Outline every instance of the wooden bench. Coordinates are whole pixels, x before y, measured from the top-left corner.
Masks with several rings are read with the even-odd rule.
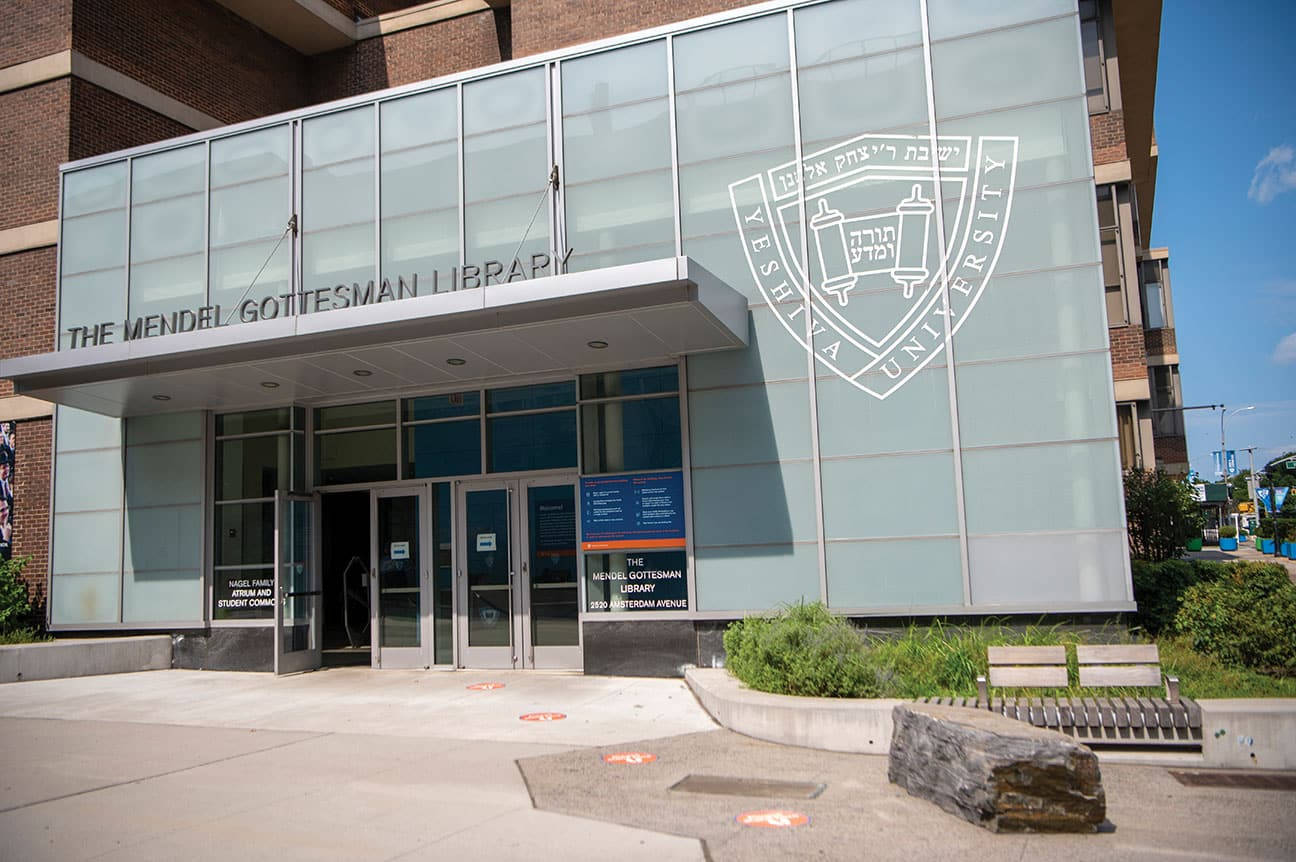
[[[989,679],[978,677],[978,698],[923,698],[919,701],[986,709],[1041,727],[1052,728],[1087,742],[1112,745],[1201,746],[1202,727],[1200,707],[1193,701],[1179,696],[1177,677],[1166,678],[1163,683],[1157,645],[1076,646],[1081,688],[1160,688],[1164,685],[1165,697],[1103,697],[1057,698],[1047,697],[991,698],[989,688],[1067,688],[1066,647],[989,647]]]

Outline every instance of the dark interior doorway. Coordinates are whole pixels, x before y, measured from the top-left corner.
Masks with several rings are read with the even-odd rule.
[[[321,504],[321,525],[323,625],[322,660],[324,666],[367,665],[371,664],[371,641],[369,599],[370,537],[370,495],[368,491],[323,494]]]

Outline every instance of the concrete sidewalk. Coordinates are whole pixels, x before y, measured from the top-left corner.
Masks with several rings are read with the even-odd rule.
[[[1294,583],[1296,583],[1296,560],[1270,554],[1263,554],[1254,547],[1253,539],[1244,543],[1240,541],[1237,551],[1222,551],[1217,547],[1210,547],[1197,552],[1186,552],[1185,559],[1192,560],[1203,560],[1224,562],[1241,561],[1273,563],[1285,566]]]
[[[0,860],[301,860],[480,859],[649,860],[748,859],[1023,858],[1296,858],[1296,792],[1182,786],[1163,768],[1103,766],[1114,834],[1091,836],[992,836],[888,785],[885,757],[838,754],[760,742],[716,728],[679,680],[607,678],[567,674],[383,671],[355,668],[277,679],[265,675],[168,671],[11,684],[0,690]],[[828,787],[817,800],[701,796],[667,789],[688,774],[823,781]],[[812,819],[794,830],[754,829],[733,822],[740,810],[797,807]],[[600,754],[616,749],[656,752],[657,762],[635,768],[605,765]],[[519,714],[562,711],[568,718],[549,722],[519,721]],[[468,691],[467,684],[504,681],[496,691]]]

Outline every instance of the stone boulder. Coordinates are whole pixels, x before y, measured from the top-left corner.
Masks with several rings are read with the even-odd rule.
[[[1105,820],[1105,797],[1097,758],[1091,750],[1058,732],[1036,727],[986,710],[915,703],[897,705],[893,711],[893,733],[889,757],[889,781],[961,818],[995,832],[1095,832]]]

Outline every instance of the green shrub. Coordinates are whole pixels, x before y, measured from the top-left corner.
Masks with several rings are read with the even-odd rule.
[[[1203,519],[1198,504],[1193,500],[1188,485],[1183,482],[1174,480],[1161,471],[1146,471],[1134,469],[1124,475],[1125,501],[1130,552],[1133,558],[1157,562],[1182,556],[1186,540],[1200,535]]]
[[[1288,518],[1276,518],[1275,537],[1277,541],[1283,542],[1296,540],[1296,519]]]
[[[1236,538],[1237,534],[1237,529],[1232,526],[1223,526],[1219,528],[1219,538]]]
[[[878,694],[877,677],[867,657],[864,643],[858,631],[845,619],[832,615],[824,605],[817,603],[792,605],[776,615],[746,618],[729,625],[724,636],[727,668],[751,689],[791,695],[849,697],[872,697]]]
[[[1296,588],[1283,565],[1260,563],[1239,562],[1231,565],[1225,577],[1189,586],[1183,593],[1174,625],[1175,631],[1187,637],[1195,650],[1211,655],[1230,665],[1296,675]]]
[[[1259,522],[1255,531],[1255,536],[1265,539],[1273,538],[1274,532],[1274,523],[1272,519],[1265,518]]]
[[[27,561],[26,557],[0,561],[0,633],[6,633],[15,628],[31,623],[32,607],[29,600],[26,586],[20,576]]]

